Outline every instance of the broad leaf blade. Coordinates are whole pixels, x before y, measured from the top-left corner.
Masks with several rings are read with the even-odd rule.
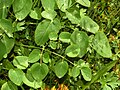
[[[55,0],[59,9],[64,12],[66,11],[66,9],[70,8],[71,4],[72,4],[72,0]]]
[[[55,0],[41,0],[43,8],[46,10],[54,10],[55,2]]]
[[[55,11],[51,10],[47,10],[45,11],[44,11],[41,13],[42,17],[47,18],[45,19],[50,19],[52,22],[55,17],[56,17],[57,13]]]
[[[1,90],[18,90],[18,89],[16,85],[10,81],[9,81],[5,83],[4,83],[1,88]]]
[[[80,49],[78,45],[72,44],[73,45],[69,45],[66,49],[65,52],[67,55],[67,56],[71,57],[75,57],[79,55],[80,51]]]
[[[31,10],[32,6],[32,0],[14,0],[13,6],[13,10],[17,19],[22,20],[28,15]]]
[[[88,0],[76,0],[78,3],[86,7],[90,7],[90,1]]]
[[[29,55],[28,62],[33,63],[37,62],[40,58],[40,50],[38,49],[33,49],[33,50]]]
[[[85,85],[83,86],[82,90],[85,90],[87,88],[93,83],[97,80],[104,74],[112,68],[117,62],[117,60],[113,61],[112,61],[99,70],[95,76],[93,76],[92,80]]]
[[[91,69],[88,67],[83,67],[82,66],[81,71],[83,77],[86,81],[90,81],[92,77]]]
[[[67,72],[68,68],[68,63],[65,61],[60,61],[62,62],[58,62],[55,66],[55,73],[58,78],[62,78]]]
[[[58,19],[54,19],[54,21],[52,22],[48,20],[45,20],[38,24],[38,25],[35,31],[35,40],[36,44],[40,45],[44,45],[48,40],[49,39],[49,35],[51,32],[55,32],[58,33],[61,28],[61,25]]]
[[[40,81],[41,81],[45,78],[48,73],[49,70],[47,65],[43,63],[42,64],[36,63],[32,65],[31,68],[31,73],[35,80]]]
[[[107,57],[108,58],[112,56],[112,54],[110,46],[108,40],[106,36],[103,32],[97,32],[94,38],[93,43],[93,49],[95,49],[97,53],[104,57]]]
[[[70,42],[70,38],[71,34],[68,32],[61,32],[59,36],[59,38],[62,42],[69,43]]]
[[[80,27],[81,27],[87,31],[92,33],[96,33],[99,29],[99,27],[97,23],[92,20],[92,19],[87,16],[82,16],[80,22]]]
[[[15,66],[20,69],[26,69],[28,66],[28,57],[26,56],[16,56],[13,61],[14,66]]]
[[[67,10],[66,9],[66,13],[65,11],[67,17],[71,22],[73,24],[79,24],[80,22],[80,11],[77,7],[73,7],[71,8]]]
[[[71,42],[74,44],[78,45],[78,46],[80,49],[79,57],[82,57],[86,54],[89,43],[89,41],[88,36],[85,32],[76,30],[72,33],[71,38]]]
[[[24,73],[23,78],[23,83],[27,85],[28,86],[32,87],[36,89],[41,87],[42,85],[42,81],[40,82],[35,81],[37,80],[32,81],[28,80],[28,79],[25,75]]]
[[[14,31],[12,26],[12,22],[7,19],[0,19],[0,27],[9,37],[13,37],[12,31],[13,32]]]
[[[5,46],[1,41],[0,39],[0,61],[1,61],[3,57],[6,53],[6,47]]]
[[[20,86],[22,83],[22,79],[24,74],[22,70],[18,69],[10,69],[8,73],[8,75],[11,81],[17,85]]]

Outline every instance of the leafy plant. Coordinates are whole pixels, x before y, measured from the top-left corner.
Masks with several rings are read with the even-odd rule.
[[[119,17],[119,2],[111,0],[113,2],[103,0],[99,2],[95,1],[85,0],[1,0],[0,3],[0,78],[0,86],[1,90],[28,90],[39,89],[41,90],[48,89],[54,90],[62,88],[66,90],[69,88],[71,90],[98,90],[97,86],[101,89],[106,90],[118,89],[120,87],[119,74],[119,69],[120,47],[120,37],[119,24],[120,26]],[[117,14],[113,14],[117,9]],[[108,15],[104,14],[108,11]],[[109,8],[109,10],[105,10]],[[115,10],[111,8],[115,8]],[[112,14],[110,13],[112,10]]]

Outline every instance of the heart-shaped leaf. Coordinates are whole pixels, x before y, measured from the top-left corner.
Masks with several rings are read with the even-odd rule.
[[[10,69],[8,73],[8,75],[11,81],[17,85],[20,86],[22,83],[22,79],[24,74],[22,70],[18,69]]]
[[[31,73],[34,79],[38,81],[42,81],[46,76],[47,75],[49,70],[47,65],[43,63],[42,64],[38,63],[36,63],[32,65],[31,68]]]
[[[58,62],[55,66],[55,73],[58,78],[62,78],[67,72],[68,68],[68,63],[65,61],[60,61],[62,62]]]

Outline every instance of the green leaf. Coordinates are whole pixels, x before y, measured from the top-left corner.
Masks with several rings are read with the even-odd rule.
[[[31,10],[30,14],[29,14],[31,18],[40,20],[41,18],[41,8],[36,8],[38,7],[34,8],[34,10]]]
[[[3,38],[4,39],[3,43],[5,44],[7,53],[11,53],[9,52],[11,51],[13,47],[15,42],[13,38],[10,38],[6,35],[4,35]]]
[[[50,20],[45,20],[38,24],[38,25],[35,31],[35,40],[36,44],[40,45],[44,45],[48,40],[49,38],[49,34],[52,32],[58,33],[61,28],[61,25],[59,20],[58,19],[54,19],[54,21],[52,22],[48,21]]]
[[[26,69],[28,66],[28,57],[26,56],[16,56],[13,61],[14,66],[15,66],[20,69]]]
[[[93,49],[95,49],[97,53],[104,57],[108,58],[112,56],[111,48],[110,47],[109,42],[106,36],[103,32],[97,32],[95,35],[94,39],[93,40],[93,44],[92,42],[93,46]]]
[[[66,61],[63,61],[56,63],[55,68],[55,73],[58,78],[62,78],[67,72],[68,68],[68,63]]]
[[[64,12],[66,11],[66,9],[70,8],[70,7],[72,4],[72,0],[55,0],[59,9]]]
[[[42,81],[46,76],[47,75],[49,70],[47,65],[43,63],[42,64],[38,63],[36,63],[32,65],[31,68],[31,73],[34,79],[38,81]]]
[[[40,50],[38,49],[33,49],[31,53],[29,55],[28,62],[33,63],[37,62],[40,58]]]
[[[43,61],[44,63],[48,63],[50,59],[49,53],[47,52],[46,51],[43,55]]]
[[[49,39],[52,40],[57,40],[58,34],[54,32],[51,32],[49,35]]]
[[[57,47],[57,42],[53,41],[50,41],[49,46],[50,47],[53,49],[56,49]]]
[[[3,67],[7,69],[6,70],[14,69],[14,67],[11,62],[7,59],[4,59],[3,62]]]
[[[66,13],[65,11],[67,17],[71,22],[73,24],[79,24],[80,22],[80,10],[76,7],[72,7],[74,8],[71,8],[67,10],[66,9]]]
[[[28,15],[31,10],[32,6],[32,0],[14,0],[13,6],[13,10],[15,15],[17,19],[21,21],[22,20]]]
[[[14,31],[12,26],[12,22],[6,19],[0,19],[0,27],[9,37],[13,37],[12,31],[13,32]]]
[[[112,90],[111,87],[105,84],[105,85],[102,90]]]
[[[59,36],[59,38],[62,42],[69,43],[70,42],[70,38],[71,34],[68,32],[61,32]]]
[[[55,0],[41,0],[43,8],[46,10],[54,10],[55,2]]]
[[[18,90],[18,89],[16,85],[10,81],[9,81],[5,83],[4,83],[1,88],[1,90]]]
[[[80,26],[87,31],[92,33],[96,33],[99,29],[99,25],[90,18],[87,16],[82,16],[80,20]]]
[[[72,75],[73,78],[74,76],[74,78],[78,76],[80,74],[80,70],[79,67],[75,66],[74,66],[71,71]]]
[[[3,57],[6,53],[6,47],[5,46],[1,41],[0,39],[0,61],[1,61]]]
[[[42,81],[37,82],[36,80],[32,81],[28,80],[28,79],[25,75],[24,73],[23,78],[23,83],[27,85],[28,86],[32,87],[36,89],[41,87],[42,85]]]
[[[11,81],[15,84],[19,86],[21,86],[22,82],[22,79],[24,74],[22,70],[15,68],[17,69],[10,69],[8,73],[8,75]]]
[[[75,1],[82,5],[86,7],[90,7],[90,1],[88,0],[77,0]]]
[[[78,45],[78,46],[80,49],[79,57],[82,57],[86,54],[89,43],[89,39],[87,34],[85,32],[76,30],[72,33],[71,38],[71,42],[74,44]]]
[[[80,51],[80,49],[78,45],[74,44],[71,44],[73,45],[69,45],[66,49],[65,52],[67,55],[67,56],[71,57],[75,57],[79,55]]]
[[[112,61],[99,70],[96,74],[96,75],[93,76],[91,81],[87,83],[83,86],[82,90],[84,90],[97,80],[104,74],[108,71],[116,64],[117,60],[113,61]]]
[[[45,11],[44,11],[41,13],[42,17],[47,18],[45,19],[50,19],[52,22],[55,17],[56,17],[57,13],[55,11],[51,10],[47,10]]]
[[[83,77],[86,81],[90,81],[92,77],[91,69],[88,67],[83,67],[82,66],[81,71]]]
[[[4,8],[8,7],[12,4],[14,0],[0,0],[0,8]]]

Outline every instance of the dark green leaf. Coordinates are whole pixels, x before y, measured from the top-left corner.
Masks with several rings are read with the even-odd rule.
[[[4,39],[3,43],[5,44],[7,53],[11,53],[10,52],[12,49],[14,45],[14,39],[12,38],[10,38],[6,35],[4,35],[3,38]]]
[[[0,19],[0,27],[9,37],[13,37],[13,34],[12,33],[14,30],[12,26],[12,22],[8,21],[10,20],[4,19]]]
[[[5,46],[1,41],[0,39],[0,61],[1,61],[3,57],[6,53],[6,47]]]
[[[33,77],[36,81],[41,81],[45,78],[48,73],[49,70],[47,65],[43,63],[42,64],[38,63],[36,63],[32,65],[31,68],[31,73]]]

